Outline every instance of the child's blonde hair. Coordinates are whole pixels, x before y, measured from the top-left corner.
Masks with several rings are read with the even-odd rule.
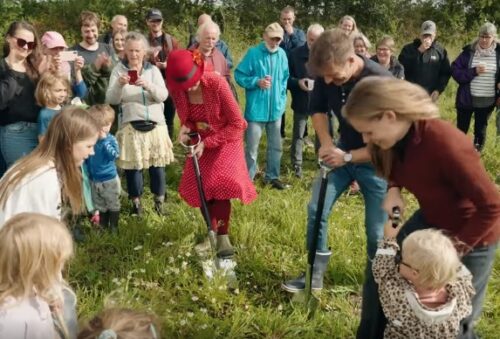
[[[116,339],[134,339],[138,338],[145,339],[159,339],[160,335],[155,316],[145,312],[141,312],[129,309],[116,308],[112,308],[103,311],[92,319],[88,323],[78,334],[78,339],[94,339],[99,337],[103,332],[108,331],[110,337],[114,334]]]
[[[413,232],[403,241],[402,248],[405,263],[409,265],[414,269],[418,271],[417,282],[423,286],[433,289],[438,289],[455,280],[461,264],[457,251],[452,241],[439,230],[435,229],[426,229]]]
[[[66,88],[67,92],[67,97],[66,102],[71,95],[71,86],[69,81],[66,75],[53,72],[45,72],[38,82],[35,92],[35,97],[38,104],[42,107],[45,107],[56,104],[56,100],[53,94],[52,90],[57,84],[61,83]]]
[[[59,178],[62,183],[62,198],[64,202],[69,202],[72,210],[76,215],[83,210],[82,203],[82,179],[80,170],[75,163],[72,150],[75,143],[98,136],[99,131],[101,128],[94,119],[90,116],[86,110],[75,106],[66,106],[61,112],[54,117],[49,125],[47,132],[41,143],[29,154],[17,161],[5,174],[0,181],[0,208],[4,208],[7,200],[23,179],[47,164],[54,162]]]
[[[102,127],[113,123],[115,118],[115,112],[111,106],[107,104],[98,104],[91,106],[88,110],[88,112],[93,119]]]

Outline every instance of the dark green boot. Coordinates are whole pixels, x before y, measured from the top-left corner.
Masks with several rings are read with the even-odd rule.
[[[119,228],[118,227],[120,211],[109,211],[109,228],[112,233],[118,233]]]

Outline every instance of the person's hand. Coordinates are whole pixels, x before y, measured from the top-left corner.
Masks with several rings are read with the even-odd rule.
[[[270,76],[266,76],[263,78],[259,79],[258,84],[258,86],[262,89],[267,89],[271,87],[271,78]]]
[[[81,56],[77,56],[77,57],[74,62],[74,67],[75,73],[81,71],[84,65],[84,58]]]
[[[137,81],[135,83],[136,86],[141,86],[144,90],[149,91],[150,89],[151,84],[147,81],[143,79],[140,77],[138,77]]]
[[[118,79],[118,83],[123,87],[124,86],[130,82],[130,78],[127,73],[120,75]]]
[[[58,54],[52,55],[50,58],[50,69],[55,72],[60,72],[61,70],[62,63],[61,58],[59,52]]]
[[[91,223],[95,225],[99,225],[100,223],[100,215],[98,210],[96,210],[93,214],[90,219]]]
[[[433,102],[436,102],[438,99],[440,94],[439,91],[435,90],[431,93],[431,95],[430,96]]]
[[[184,125],[182,125],[179,132],[178,137],[178,142],[182,144],[187,145],[190,139],[190,138],[188,135],[188,133],[190,133],[191,129]]]
[[[288,23],[283,27],[285,31],[286,31],[288,35],[292,35],[294,32],[293,26],[290,24]]]
[[[298,80],[298,84],[301,90],[302,89],[304,91],[308,92],[309,90],[308,86],[306,85],[306,81],[308,80],[307,78],[303,78]]]
[[[112,59],[108,54],[104,53],[102,53],[103,55],[102,59],[103,57],[102,67],[109,68],[112,66]]]
[[[401,194],[401,191],[399,187],[392,187],[390,188],[389,188],[384,199],[382,206],[383,210],[388,214],[391,219],[392,217],[393,209],[394,207],[398,207],[400,209],[400,213],[401,217],[404,215],[404,211],[405,205],[403,198]]]
[[[204,150],[204,142],[202,141],[195,147],[192,155],[190,156],[195,156],[199,159],[202,155]]]
[[[482,74],[486,72],[486,65],[483,63],[479,64],[474,68],[476,68],[476,72],[478,75]]]
[[[332,168],[337,168],[345,165],[344,156],[346,152],[338,148],[333,145],[326,146],[321,146],[318,152],[319,158],[327,165]]]
[[[165,62],[161,62],[159,61],[155,63],[157,65],[155,66],[162,70],[166,69],[167,64],[166,60]]]
[[[384,225],[384,236],[385,238],[394,239],[396,238],[403,225],[403,223],[400,223],[396,226],[398,227],[393,227],[393,224],[391,220],[389,219]]]

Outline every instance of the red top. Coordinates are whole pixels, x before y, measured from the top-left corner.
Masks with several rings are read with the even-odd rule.
[[[404,187],[414,194],[418,201],[422,212],[427,222],[433,226],[448,231],[451,236],[455,236],[463,242],[472,247],[478,247],[496,243],[500,236],[500,195],[495,185],[489,177],[471,140],[464,134],[448,122],[438,119],[418,121],[410,132],[409,141],[405,148],[403,162],[397,157],[393,163],[390,179],[394,185]]]
[[[214,199],[221,200],[237,198],[246,204],[256,199],[257,195],[255,188],[249,176],[244,156],[243,139],[243,133],[247,125],[246,121],[242,117],[241,111],[225,79],[214,73],[205,73],[200,80],[202,88],[203,104],[190,104],[186,91],[177,91],[171,93],[182,124],[199,133],[205,145],[204,153],[199,160],[202,181],[207,201]],[[185,164],[179,187],[180,196],[190,205],[194,207],[200,207],[199,194],[197,190],[196,181],[192,159],[188,158]]]

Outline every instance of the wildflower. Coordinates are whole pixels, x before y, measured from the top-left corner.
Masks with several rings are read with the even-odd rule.
[[[199,300],[200,299],[196,296],[192,296],[191,299],[193,299],[191,300],[195,302]]]
[[[133,250],[137,251],[142,249],[144,247],[141,245],[139,245],[133,248],[135,249]]]

